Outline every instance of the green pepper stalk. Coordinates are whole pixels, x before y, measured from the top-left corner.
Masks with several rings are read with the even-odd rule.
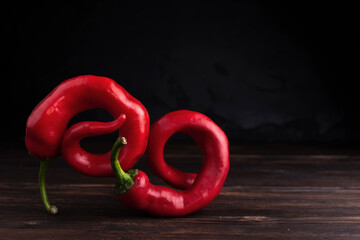
[[[41,197],[44,205],[48,213],[55,215],[58,213],[58,209],[55,205],[51,205],[47,195],[46,188],[45,180],[46,178],[46,172],[50,163],[51,159],[41,159],[39,174],[39,181]]]
[[[124,172],[119,163],[118,158],[119,153],[121,148],[122,147],[127,144],[127,141],[125,137],[119,137],[114,144],[112,149],[111,156],[111,165],[113,169],[116,179],[117,179],[115,188],[115,192],[119,194],[127,192],[134,184],[134,177],[137,173],[137,169],[130,169],[128,173]]]

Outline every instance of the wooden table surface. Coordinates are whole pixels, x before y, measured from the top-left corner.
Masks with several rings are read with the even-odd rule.
[[[175,239],[351,239],[360,239],[360,149],[342,149],[331,147],[305,146],[297,145],[232,144],[230,148],[230,171],[223,190],[212,203],[202,210],[188,216],[179,218],[163,218],[153,217],[142,212],[124,208],[116,199],[113,191],[114,179],[108,178],[93,178],[85,176],[75,171],[62,159],[54,160],[48,172],[47,187],[50,200],[59,207],[59,215],[51,216],[46,213],[41,202],[37,180],[39,162],[29,155],[22,144],[2,145],[0,160],[0,239]],[[200,167],[202,158],[198,147],[193,144],[173,143],[166,146],[165,157],[170,164],[186,171],[197,171]],[[148,173],[152,183],[165,184],[149,172],[144,159],[140,159],[136,167]]]

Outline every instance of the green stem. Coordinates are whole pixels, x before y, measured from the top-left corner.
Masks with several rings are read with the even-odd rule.
[[[41,159],[39,174],[39,178],[40,192],[43,203],[48,213],[55,215],[58,213],[58,209],[55,205],[51,205],[48,199],[46,189],[45,180],[46,176],[46,172],[50,163],[51,160],[49,159]]]
[[[123,137],[119,137],[114,144],[112,149],[111,156],[111,165],[113,169],[115,176],[117,180],[115,190],[116,193],[118,193],[122,194],[128,191],[134,184],[134,177],[137,173],[137,170],[131,170],[127,173],[124,172],[119,163],[118,158],[119,153],[121,148],[122,147],[127,144],[127,140]]]

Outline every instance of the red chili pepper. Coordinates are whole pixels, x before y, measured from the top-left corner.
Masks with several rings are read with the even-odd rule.
[[[189,214],[202,208],[209,204],[219,193],[225,181],[229,167],[229,154],[228,141],[226,135],[216,124],[203,114],[190,111],[181,110],[169,113],[162,117],[152,125],[150,132],[149,143],[147,151],[147,157],[153,169],[160,176],[173,185],[182,187],[187,189],[182,191],[161,186],[157,186],[150,183],[148,178],[144,172],[135,170],[130,170],[127,174],[122,170],[118,161],[116,161],[118,155],[121,147],[126,144],[126,138],[119,138],[114,144],[111,157],[112,166],[117,180],[116,188],[117,198],[124,206],[146,211],[151,214],[159,216],[181,216]],[[166,142],[175,132],[181,132],[189,135],[194,138],[199,145],[202,151],[204,160],[200,171],[194,181],[194,175],[184,173],[168,166],[163,159],[163,150]]]
[[[79,142],[84,137],[109,133],[118,129],[122,136],[124,136],[131,142],[122,150],[122,154],[118,159],[125,169],[130,169],[145,152],[148,140],[149,128],[149,118],[148,113],[143,105],[123,88],[114,81],[105,77],[87,75],[73,78],[65,81],[58,86],[40,102],[32,112],[27,120],[25,142],[27,148],[30,154],[34,155],[42,159],[41,164],[39,177],[42,195],[44,203],[48,211],[56,211],[50,209],[50,204],[47,199],[45,188],[45,174],[50,159],[59,156],[61,152],[63,156],[70,165],[82,173],[93,176],[112,176],[113,172],[109,161],[110,153],[100,154],[94,154],[87,152],[80,147]],[[65,134],[67,126],[71,118],[82,111],[95,108],[102,108],[108,111],[116,120],[108,123],[85,122],[75,125]],[[127,119],[124,123],[126,114]],[[85,129],[89,131],[82,131]]]

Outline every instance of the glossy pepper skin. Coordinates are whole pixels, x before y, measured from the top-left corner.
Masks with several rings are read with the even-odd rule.
[[[77,170],[87,175],[104,177],[105,176],[112,176],[113,172],[109,161],[110,153],[100,154],[94,154],[87,152],[81,148],[79,144],[73,146],[69,143],[75,143],[83,137],[91,135],[85,132],[80,133],[72,129],[68,134],[65,142],[62,141],[66,131],[67,126],[71,118],[77,114],[83,111],[96,108],[102,108],[106,110],[117,120],[124,113],[127,119],[120,128],[119,132],[131,142],[122,149],[122,154],[118,159],[121,163],[124,169],[130,169],[145,152],[148,140],[149,124],[149,118],[148,113],[144,106],[113,80],[109,78],[89,75],[85,75],[69,79],[59,85],[40,102],[32,112],[27,120],[25,142],[27,148],[30,153],[40,158],[54,158],[62,154],[68,163]],[[98,134],[105,134],[109,132],[104,126],[98,128],[94,122],[87,122],[86,125]],[[80,126],[85,126],[83,122]]]
[[[228,140],[225,134],[214,122],[204,115],[196,112],[182,110],[169,113],[164,116],[154,123],[151,127],[147,152],[147,159],[153,170],[161,177],[174,186],[185,188],[185,190],[177,190],[166,187],[154,185],[150,183],[148,178],[144,172],[140,171],[134,174],[133,181],[127,182],[131,187],[123,189],[116,188],[118,199],[124,206],[145,211],[153,215],[160,216],[183,216],[194,212],[206,206],[219,194],[227,176],[229,168],[229,149]],[[184,173],[174,169],[165,164],[163,157],[163,150],[166,142],[175,132],[181,132],[189,135],[194,138],[201,149],[203,154],[203,163],[200,171],[197,175]],[[119,149],[119,140],[114,145],[113,152]],[[118,179],[118,185],[124,186],[126,181]],[[112,156],[112,162],[116,163],[115,156]],[[116,175],[116,168],[113,167]]]
[[[203,140],[204,134],[212,133],[222,139],[222,144],[224,146],[226,137],[222,137],[221,135],[225,135],[221,129],[207,117],[201,113],[185,110],[180,110],[173,112],[167,114],[151,125],[150,130],[149,142],[146,153],[146,160],[151,171],[156,175],[164,180],[170,185],[182,189],[187,189],[191,187],[197,175],[193,173],[185,173],[167,164],[164,158],[163,150],[168,139],[177,132],[189,135],[195,140],[200,147],[203,153],[209,150],[205,149],[213,146],[207,144],[203,144]]]

